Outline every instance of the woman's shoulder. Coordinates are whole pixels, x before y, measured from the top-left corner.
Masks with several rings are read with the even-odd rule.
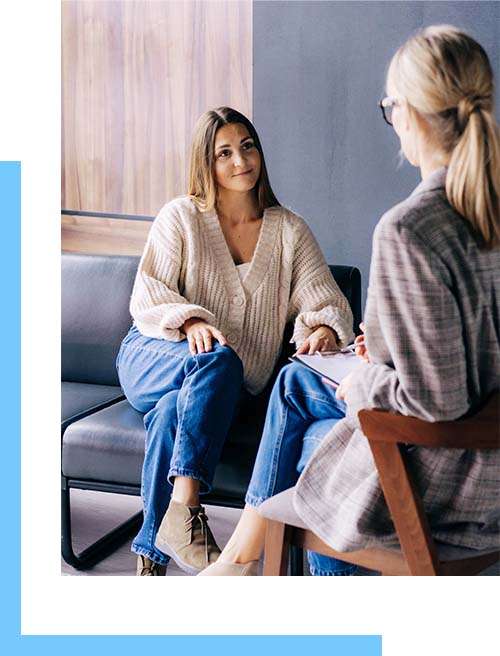
[[[196,206],[191,197],[184,195],[175,198],[167,202],[160,210],[157,217],[172,218],[188,218],[196,216],[198,212]]]
[[[448,201],[444,189],[425,193],[413,194],[384,213],[376,227],[375,234],[379,236],[407,239],[415,239],[425,242],[433,243],[443,235],[448,232],[456,233],[462,220],[457,222],[457,214]]]
[[[188,196],[179,196],[166,203],[160,210],[154,222],[154,229],[163,229],[170,232],[174,231],[182,236],[194,231],[199,223],[199,212],[193,200]]]
[[[159,211],[153,222],[149,235],[150,240],[158,240],[161,242],[173,240],[177,242],[185,239],[186,235],[193,231],[193,225],[197,216],[197,208],[188,196],[181,196],[173,199],[166,203]]]
[[[301,234],[305,231],[310,230],[304,218],[294,211],[287,207],[283,206],[274,206],[267,209],[266,212],[277,217],[281,217],[282,221],[282,228],[285,232],[289,232],[292,234]]]

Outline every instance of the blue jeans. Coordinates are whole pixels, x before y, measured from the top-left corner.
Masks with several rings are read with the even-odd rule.
[[[237,354],[229,347],[214,343],[213,351],[192,356],[189,351],[187,341],[176,342],[145,337],[133,326],[122,343],[117,360],[119,379],[127,399],[135,409],[145,414],[144,423],[147,433],[141,492],[144,510],[144,518],[142,527],[132,543],[132,551],[143,555],[160,564],[166,564],[170,559],[153,545],[158,529],[170,501],[173,479],[177,476],[185,476],[200,481],[200,494],[210,491],[215,469],[236,408],[243,394],[243,366]]]
[[[278,375],[271,394],[264,429],[246,499],[247,504],[256,507],[270,497],[295,485],[299,475],[320,441],[345,414],[345,402],[336,399],[335,390],[321,382],[320,377],[299,364],[292,363],[283,368]],[[312,575],[330,576],[354,574],[356,566],[312,552],[307,552]]]

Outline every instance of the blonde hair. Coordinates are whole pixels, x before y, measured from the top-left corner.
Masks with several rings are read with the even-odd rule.
[[[218,129],[228,124],[239,123],[246,127],[254,143],[260,154],[261,162],[261,168],[260,175],[255,188],[259,208],[261,212],[268,207],[280,205],[271,187],[268,176],[263,152],[259,137],[252,123],[243,114],[229,107],[220,107],[208,111],[199,118],[196,124],[192,141],[189,172],[188,194],[195,203],[200,211],[210,211],[216,207],[217,189],[214,172],[214,160],[215,139]]]
[[[433,139],[449,159],[445,193],[451,205],[472,224],[473,228],[481,237],[485,248],[492,249],[500,245],[500,218],[499,214],[500,180],[500,142],[499,129],[493,111],[494,86],[492,69],[485,51],[472,37],[452,26],[443,25],[427,27],[408,40],[396,53],[391,61],[387,78],[389,83],[409,106],[410,111],[416,111],[431,126]]]

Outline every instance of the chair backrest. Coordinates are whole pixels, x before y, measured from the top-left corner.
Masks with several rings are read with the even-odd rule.
[[[87,383],[118,385],[115,363],[120,344],[130,326],[129,302],[140,257],[134,256],[100,255],[63,253],[62,258],[62,380]],[[351,305],[353,312],[355,329],[361,320],[361,278],[358,268],[338,265],[329,267],[337,283]]]
[[[361,274],[358,268],[344,265],[330,265],[329,268],[335,280],[339,286],[342,292],[347,299],[351,307],[353,315],[353,328],[355,335],[360,333],[359,325],[362,319],[361,292]]]
[[[413,417],[405,416],[381,410],[360,410],[359,417],[364,434],[372,441],[399,443],[405,443],[433,448],[482,449],[495,449],[500,448],[500,391],[494,391],[472,412],[460,419],[452,421],[429,422]]]
[[[139,259],[133,256],[95,255],[63,253],[62,258],[62,380],[68,381],[112,385],[119,385],[115,366],[115,362],[121,341],[130,327],[129,303]]]

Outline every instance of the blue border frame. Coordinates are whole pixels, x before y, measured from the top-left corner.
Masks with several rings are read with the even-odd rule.
[[[292,636],[288,635],[188,636],[21,636],[20,631],[21,600],[20,595],[20,416],[21,410],[20,399],[21,255],[20,251],[21,199],[21,162],[0,162],[0,218],[5,241],[0,265],[1,297],[8,310],[8,319],[0,322],[0,338],[3,345],[3,359],[4,369],[0,385],[1,398],[5,409],[3,421],[7,423],[4,433],[5,462],[10,463],[1,478],[2,499],[9,500],[5,508],[6,516],[4,524],[9,530],[9,542],[4,538],[1,542],[1,554],[4,602],[0,622],[3,652],[9,655],[48,653],[52,656],[60,654],[87,656],[91,649],[93,656],[108,655],[110,649],[119,650],[120,656],[137,655],[140,649],[161,648],[188,654],[196,652],[209,656],[235,655],[244,656],[264,656],[285,653],[289,656],[318,652],[335,656],[381,656],[382,641],[380,636]]]

